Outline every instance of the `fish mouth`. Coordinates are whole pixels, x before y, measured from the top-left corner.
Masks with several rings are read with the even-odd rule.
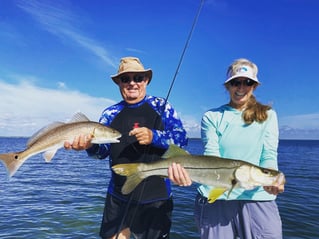
[[[279,185],[287,183],[286,182],[285,175],[281,172],[280,172],[277,177],[276,182],[276,183],[280,184]]]
[[[109,143],[119,143],[120,141],[120,137],[121,139],[122,135],[121,135],[117,136],[117,137],[112,139],[112,142]]]
[[[91,142],[95,144],[99,144],[114,143],[119,143],[120,141],[120,139],[118,139],[122,136],[119,136],[115,138],[104,138],[96,139],[96,138],[91,141]]]
[[[110,138],[108,141],[108,143],[119,143],[120,141],[121,136],[119,136],[115,138]]]

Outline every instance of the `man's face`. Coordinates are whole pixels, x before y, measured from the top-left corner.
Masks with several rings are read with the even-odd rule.
[[[143,73],[125,73],[119,77],[119,81],[118,83],[122,97],[127,103],[132,104],[137,103],[144,99],[144,98],[146,94],[146,88],[149,81],[148,77]]]

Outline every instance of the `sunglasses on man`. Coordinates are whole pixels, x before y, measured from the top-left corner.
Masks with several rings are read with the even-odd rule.
[[[119,78],[122,83],[130,83],[132,81],[136,83],[139,83],[143,81],[145,77],[145,75],[141,74],[136,74],[132,76],[132,77],[128,75],[121,76],[120,78]]]

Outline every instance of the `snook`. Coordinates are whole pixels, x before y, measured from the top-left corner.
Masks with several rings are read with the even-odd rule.
[[[67,123],[59,122],[52,123],[35,134],[28,140],[27,147],[24,151],[4,154],[0,154],[0,159],[4,164],[8,172],[9,177],[13,176],[23,163],[30,157],[39,153],[44,152],[43,157],[48,163],[53,158],[58,149],[63,147],[65,141],[73,142],[75,137],[81,135],[91,135],[93,138],[91,142],[95,144],[111,143],[115,143],[119,142],[118,138],[122,135],[116,130],[96,122],[90,121],[83,113],[78,113],[73,116],[71,121]]]
[[[229,190],[228,196],[234,187],[240,187],[246,189],[252,189],[258,186],[271,186],[276,182],[283,183],[285,182],[285,178],[282,172],[275,170],[263,168],[257,166],[243,161],[223,158],[213,156],[197,155],[192,155],[175,145],[171,145],[162,158],[166,160],[161,160],[150,163],[140,163],[122,164],[114,165],[112,168],[115,173],[124,176],[128,176],[122,188],[122,194],[128,194],[144,179],[150,176],[158,175],[156,176],[168,177],[168,167],[174,162],[181,164],[187,171],[193,182],[216,187],[210,193],[208,200],[211,203],[215,201],[221,194]]]

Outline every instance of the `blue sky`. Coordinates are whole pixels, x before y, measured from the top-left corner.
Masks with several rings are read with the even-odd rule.
[[[0,136],[28,136],[52,121],[65,121],[79,110],[93,120],[98,120],[102,109],[122,99],[116,86],[109,77],[116,72],[120,58],[126,56],[136,56],[141,59],[145,67],[153,69],[153,79],[148,88],[148,94],[166,97],[194,18],[200,5],[200,0],[163,0],[159,1],[125,0],[120,1],[116,0],[0,0]],[[243,57],[254,61],[259,67],[259,78],[262,84],[254,93],[262,103],[271,103],[278,115],[282,138],[319,138],[319,96],[318,92],[319,38],[319,0],[278,0],[268,1],[206,0],[204,4],[171,93],[169,99],[180,115],[191,137],[200,137],[200,121],[203,113],[209,109],[228,102],[228,95],[223,86],[227,67],[233,60]]]

